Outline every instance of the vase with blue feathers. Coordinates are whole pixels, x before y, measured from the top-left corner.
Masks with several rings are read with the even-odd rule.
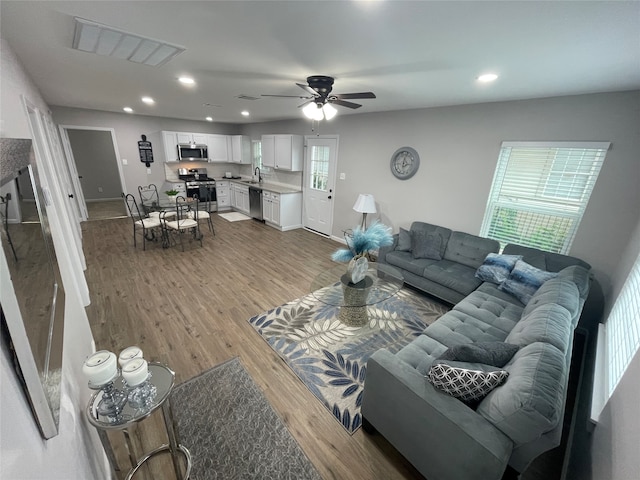
[[[371,258],[371,252],[377,250],[381,247],[390,245],[394,242],[390,227],[376,221],[367,228],[357,227],[352,231],[351,235],[345,235],[347,248],[340,249],[333,253],[332,260],[340,262],[348,262],[347,273],[350,283],[357,284],[365,278],[368,268],[368,263]]]

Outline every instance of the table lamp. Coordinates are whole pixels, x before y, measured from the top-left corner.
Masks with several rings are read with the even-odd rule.
[[[361,227],[362,231],[366,229],[366,217],[368,213],[377,213],[374,196],[370,194],[359,194],[359,195],[353,207],[355,211],[363,214],[363,217]]]

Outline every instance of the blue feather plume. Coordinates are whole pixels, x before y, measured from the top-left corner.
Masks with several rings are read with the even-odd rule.
[[[391,228],[376,221],[366,229],[359,227],[354,228],[351,238],[347,238],[347,243],[348,249],[338,249],[332,256],[332,260],[340,262],[346,262],[355,257],[379,248],[393,244],[393,237],[391,233]]]

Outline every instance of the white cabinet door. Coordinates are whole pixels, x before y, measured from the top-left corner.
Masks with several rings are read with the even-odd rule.
[[[273,223],[279,226],[282,226],[281,221],[281,208],[280,195],[273,193],[272,196],[272,219]]]
[[[216,191],[217,205],[219,210],[223,209],[227,209],[231,207],[230,198],[230,187],[228,181],[216,181]]]
[[[190,143],[200,144],[202,145],[207,144],[207,134],[196,133],[184,132],[177,132],[177,143],[192,144]]]
[[[244,213],[249,214],[250,210],[250,204],[248,187],[246,187],[241,190],[242,202],[241,209]]]
[[[190,133],[182,132],[178,132],[177,135],[177,142],[186,144],[187,143],[191,143],[193,139],[192,134]]]
[[[249,136],[239,135],[230,136],[231,144],[231,161],[235,163],[246,164],[251,164],[251,157],[250,153],[251,143]]]
[[[275,168],[275,135],[263,135],[261,141],[262,163],[263,167],[268,167]]]
[[[272,221],[273,209],[273,205],[270,192],[264,191],[262,193],[263,221],[267,222]]]
[[[193,133],[192,136],[193,141],[195,144],[206,145],[207,145],[207,139],[208,135],[206,134],[199,134]]]
[[[177,139],[177,132],[162,131],[164,148],[165,158],[165,162],[178,162],[178,158],[177,145],[179,143]]]
[[[215,134],[207,135],[208,154],[210,162],[214,162],[227,163],[229,160],[229,154],[227,142],[228,136],[226,135]]]

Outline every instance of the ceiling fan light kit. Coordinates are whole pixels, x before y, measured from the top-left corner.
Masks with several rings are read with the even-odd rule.
[[[296,83],[297,86],[307,92],[308,96],[294,95],[271,95],[263,94],[262,96],[268,97],[297,98],[308,100],[300,106],[305,116],[311,120],[320,121],[324,119],[330,120],[337,114],[337,110],[332,104],[354,109],[360,108],[362,105],[352,102],[345,101],[348,99],[370,99],[377,98],[373,92],[364,92],[341,94],[331,94],[334,81],[333,77],[318,75],[307,77],[307,84]]]

